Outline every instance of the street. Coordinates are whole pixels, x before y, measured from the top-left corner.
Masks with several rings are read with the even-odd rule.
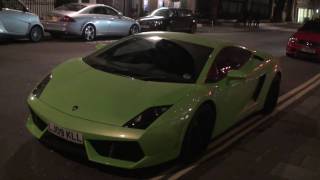
[[[52,39],[48,37],[41,42],[34,44],[24,40],[16,40],[12,42],[0,42],[0,109],[1,124],[0,129],[0,180],[31,179],[36,180],[45,179],[50,180],[61,179],[106,179],[151,178],[159,176],[165,178],[162,174],[178,164],[173,162],[154,168],[137,172],[127,172],[117,169],[105,167],[87,162],[79,161],[75,158],[64,155],[51,150],[40,143],[32,137],[25,127],[25,123],[29,112],[26,103],[27,96],[41,79],[49,73],[51,69],[71,58],[86,56],[95,50],[95,46],[100,43],[109,43],[119,38],[106,38],[91,42],[84,42],[76,38],[60,39]],[[216,178],[221,180],[238,179],[309,179],[320,179],[320,140],[319,113],[314,111],[316,106],[320,107],[320,90],[318,86],[309,94],[304,96],[296,102],[271,118],[272,123],[266,127],[255,130],[227,149],[180,177],[184,179],[211,179]],[[227,41],[246,46],[251,49],[268,52],[280,60],[283,71],[283,75],[281,87],[281,96],[315,76],[320,72],[320,63],[285,57],[285,51],[286,43],[292,32],[277,30],[264,30],[253,32],[247,32],[232,28],[228,32],[218,29],[214,32],[198,33],[209,39]],[[299,146],[306,143],[312,155],[302,153],[308,151]],[[307,116],[300,108],[309,108],[312,118]],[[288,174],[279,173],[283,168],[289,166]],[[298,169],[304,163],[305,171]],[[298,122],[309,120],[312,124]],[[290,121],[290,129],[285,121]],[[313,127],[312,132],[308,132],[309,127]],[[302,103],[312,101],[311,103],[304,104]]]

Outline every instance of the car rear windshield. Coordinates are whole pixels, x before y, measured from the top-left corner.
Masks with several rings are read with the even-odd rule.
[[[302,28],[298,29],[301,31],[307,31],[316,32],[320,32],[320,20],[316,21],[309,21],[304,24]]]
[[[185,42],[165,39],[158,36],[150,36],[146,37],[132,37],[109,48],[97,52],[85,58],[85,62],[94,68],[100,70],[110,73],[126,76],[148,81],[170,82],[187,83],[195,83],[204,66],[213,50],[212,48]]]
[[[87,6],[84,5],[75,3],[69,3],[71,4],[66,4],[61,6],[57,8],[56,9],[56,10],[69,11],[79,11]]]

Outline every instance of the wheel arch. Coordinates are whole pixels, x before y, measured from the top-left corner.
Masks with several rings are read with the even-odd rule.
[[[96,26],[94,22],[89,21],[84,23],[83,24],[81,27],[81,34],[83,34],[84,28],[89,25],[91,25],[95,28],[96,34],[98,33],[97,30]]]
[[[213,132],[216,124],[217,114],[217,112],[216,105],[214,101],[210,100],[204,100],[206,101],[202,102],[198,108],[198,109],[202,107],[203,106],[208,106],[212,109],[213,113],[214,118],[213,116],[212,119],[213,117]]]
[[[30,34],[32,29],[35,27],[40,27],[42,31],[43,34],[44,32],[44,27],[40,24],[33,24],[32,26],[31,24],[29,31],[28,32],[28,36]]]

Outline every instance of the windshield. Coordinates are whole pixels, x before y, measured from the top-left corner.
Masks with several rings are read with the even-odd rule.
[[[56,8],[56,10],[69,11],[79,11],[87,6],[84,5],[75,3],[69,3],[71,4],[66,4]]]
[[[207,60],[213,49],[211,48],[175,40],[169,40],[156,36],[150,36],[146,37],[132,37],[102,52],[98,52],[85,58],[85,62],[94,68],[100,70],[110,73],[126,76],[148,81],[174,82],[185,83],[194,83],[197,79],[207,61]]]
[[[316,32],[320,32],[320,20],[316,21],[309,21],[304,24],[302,28],[298,29],[301,31],[307,31]]]
[[[168,17],[169,15],[169,9],[158,9],[154,11],[149,15],[154,16],[159,16]]]

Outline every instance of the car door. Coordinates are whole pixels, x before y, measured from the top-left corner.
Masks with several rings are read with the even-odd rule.
[[[168,10],[172,12],[167,14],[169,14],[169,25],[171,30],[175,31],[179,31],[181,29],[181,25],[180,18],[179,19],[178,11],[175,9],[169,9],[171,10]]]
[[[2,4],[3,8],[0,12],[0,20],[2,25],[7,32],[8,33],[14,35],[26,35],[28,32],[30,24],[30,18],[31,14],[26,11],[26,9],[19,1],[15,0],[2,0]]]
[[[208,90],[213,93],[212,100],[215,102],[217,110],[217,129],[225,130],[234,124],[240,118],[243,109],[247,104],[246,100],[248,96],[252,95],[252,91],[250,90],[250,86],[246,78],[240,78],[230,77],[228,74],[232,71],[242,71],[244,65],[248,62],[250,58],[252,53],[250,51],[236,47],[225,47],[218,53],[208,73],[206,82]]]
[[[130,26],[131,28],[131,23],[123,16],[113,9],[108,7],[105,7],[105,10],[107,15],[110,19],[110,21],[109,32],[113,34],[120,35],[127,35],[129,32]]]
[[[97,34],[98,35],[105,35],[109,33],[110,31],[110,29],[111,17],[107,15],[107,13],[104,7],[105,6],[98,6],[93,8],[92,8],[89,13],[94,22],[97,22],[95,23]]]
[[[188,30],[190,28],[189,21],[190,17],[187,10],[183,9],[178,9],[177,11],[178,13],[177,22],[179,30],[180,31]]]

